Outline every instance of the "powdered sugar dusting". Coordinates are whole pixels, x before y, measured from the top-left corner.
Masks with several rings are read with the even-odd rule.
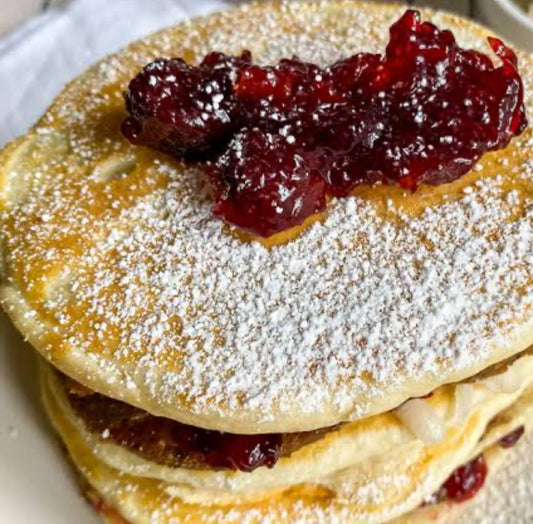
[[[398,214],[401,226],[375,215],[373,207],[358,197],[334,202],[324,224],[317,224],[292,243],[269,251],[258,244],[246,244],[223,233],[221,223],[212,216],[209,198],[201,199],[197,173],[167,170],[171,179],[167,188],[139,202],[121,216],[120,222],[133,225],[131,230],[119,235],[114,231],[87,254],[83,265],[98,268],[90,282],[80,281],[74,293],[74,303],[89,303],[90,315],[103,310],[108,327],[120,328],[121,336],[114,358],[127,358],[131,352],[145,353],[141,360],[149,369],[157,365],[157,353],[176,350],[182,369],[166,373],[161,394],[173,395],[179,389],[199,408],[225,399],[233,410],[245,403],[250,409],[283,409],[282,398],[289,393],[302,411],[320,409],[322,403],[335,402],[341,411],[349,406],[354,390],[367,388],[361,377],[370,374],[378,390],[407,371],[412,375],[440,371],[443,361],[456,367],[467,366],[486,352],[498,326],[513,320],[531,304],[531,298],[518,292],[530,277],[532,232],[530,209],[520,221],[506,222],[513,209],[495,181],[482,181],[459,201],[428,209],[417,219]],[[164,318],[179,317],[183,326],[179,337],[165,330]],[[117,282],[117,267],[128,270],[120,285],[122,293],[106,292]],[[148,307],[152,312],[139,321],[140,310]],[[87,335],[72,341],[79,346],[87,343]],[[332,388],[338,393],[333,400],[329,397]]]

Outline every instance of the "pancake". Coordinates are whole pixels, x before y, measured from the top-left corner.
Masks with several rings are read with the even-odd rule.
[[[407,458],[420,446],[442,446],[442,439],[458,440],[460,433],[457,429],[463,427],[463,432],[476,434],[497,414],[513,405],[533,384],[533,357],[531,349],[522,356],[498,365],[466,382],[443,387],[435,391],[430,398],[412,402],[411,412],[416,411],[416,417],[406,417],[404,406],[395,412],[383,414],[364,420],[324,430],[310,440],[299,434],[282,434],[283,440],[292,442],[292,449],[282,449],[281,457],[273,468],[260,467],[251,473],[224,468],[209,468],[198,459],[194,462],[184,449],[174,462],[160,459],[180,449],[172,440],[171,420],[160,433],[150,434],[145,422],[136,427],[134,422],[140,418],[145,421],[151,415],[136,413],[126,422],[122,418],[103,420],[117,402],[98,395],[86,395],[84,408],[80,410],[78,398],[72,392],[72,385],[55,372],[48,370],[47,380],[62,411],[67,414],[95,455],[112,467],[136,476],[154,478],[169,482],[176,482],[211,492],[214,498],[225,493],[244,493],[304,482],[355,466],[366,474],[369,463],[382,455],[404,453]],[[139,434],[134,447],[123,441],[110,440],[114,425],[128,424],[130,432]],[[499,417],[498,425],[509,431],[515,429]],[[435,418],[440,429],[431,431]],[[486,414],[479,420],[480,409]],[[94,417],[100,417],[95,426]],[[106,401],[111,407],[103,407]],[[470,421],[476,421],[470,428]]]
[[[403,516],[393,520],[391,523],[396,524],[428,524],[451,523],[476,499],[474,499],[459,504],[447,501],[443,501],[430,505],[420,507]],[[85,487],[84,492],[88,500],[108,524],[131,524],[122,517],[119,512],[107,504],[94,488],[84,483]],[[483,451],[484,457],[489,469],[489,476],[494,475],[504,462],[507,457],[507,452],[498,445],[494,445]]]
[[[440,443],[424,444],[411,435],[410,442],[395,442],[392,448],[387,448],[385,435],[380,434],[380,445],[372,454],[371,445],[377,434],[358,423],[359,438],[345,444],[344,455],[356,446],[358,458],[353,464],[347,461],[335,472],[316,470],[316,478],[306,472],[305,481],[291,484],[290,468],[286,462],[291,462],[294,469],[305,467],[305,461],[297,453],[283,459],[270,471],[278,478],[278,486],[261,485],[261,471],[240,475],[248,478],[248,490],[238,492],[217,492],[200,485],[189,472],[189,480],[184,474],[169,481],[154,475],[145,468],[144,474],[135,475],[127,451],[122,455],[115,445],[115,459],[109,459],[113,453],[109,447],[104,453],[83,430],[72,409],[65,403],[60,381],[53,379],[58,376],[49,368],[43,369],[43,393],[46,407],[72,458],[87,480],[107,508],[112,508],[129,522],[217,522],[315,522],[328,521],[357,523],[386,522],[430,522],[460,511],[464,505],[445,501],[419,508],[420,504],[431,497],[456,467],[483,453],[491,475],[501,452],[499,440],[522,424],[529,432],[533,422],[533,389],[530,377],[531,356],[527,356],[509,365],[506,370],[461,386],[472,386],[478,392],[472,398],[472,406],[462,422],[449,428],[446,436]],[[494,393],[495,386],[506,389],[511,382],[519,388],[513,393]],[[396,429],[379,414],[376,419],[393,435]],[[458,415],[448,404],[444,410],[451,418]],[[203,472],[204,476],[215,476],[221,472]],[[524,377],[523,382],[517,378],[521,373]],[[311,448],[307,453],[317,455]]]
[[[31,131],[6,147],[0,156],[1,274],[0,295],[4,308],[27,339],[56,367],[91,389],[154,414],[196,426],[235,433],[304,432],[389,411],[411,397],[423,395],[444,384],[459,381],[524,350],[533,343],[531,280],[533,141],[529,129],[500,152],[487,154],[473,171],[453,183],[435,187],[423,186],[414,195],[394,186],[359,187],[351,197],[331,202],[327,213],[288,243],[267,247],[257,241],[244,242],[213,216],[201,168],[186,165],[168,156],[127,143],[118,127],[125,114],[122,94],[129,80],[149,61],[160,56],[181,56],[194,63],[212,49],[234,54],[249,48],[258,62],[269,63],[293,54],[323,64],[357,51],[383,51],[389,25],[404,12],[400,6],[334,1],[325,3],[259,3],[202,18],[154,34],[101,61],[70,84]],[[423,17],[455,32],[460,45],[488,51],[486,29],[455,16],[423,11]],[[524,53],[518,55],[530,114],[533,102],[533,59]]]
[[[461,514],[472,501],[459,504],[444,501],[433,505],[418,508],[408,514],[391,521],[394,524],[428,524],[451,523]],[[101,496],[91,486],[86,486],[84,492],[89,502],[94,506],[96,510],[108,524],[132,524],[122,517],[119,512],[104,502]],[[484,456],[492,474],[504,463],[507,453],[497,446],[492,446],[484,451]]]

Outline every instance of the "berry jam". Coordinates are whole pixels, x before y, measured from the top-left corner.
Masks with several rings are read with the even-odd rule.
[[[207,173],[217,191],[214,213],[244,230],[249,230],[266,237],[300,223],[307,217],[325,208],[326,200],[326,184],[318,169],[305,159],[306,154],[278,134],[266,133],[257,129],[244,129],[233,139],[225,153],[221,156],[217,165],[209,167]]]
[[[302,223],[307,217],[325,208],[327,195],[345,197],[359,184],[394,183],[414,192],[421,184],[437,185],[450,182],[466,174],[485,152],[502,149],[527,126],[523,100],[523,88],[515,54],[498,39],[489,38],[489,44],[501,63],[496,67],[487,55],[459,47],[452,33],[420,19],[419,12],[408,10],[390,29],[390,39],[384,54],[359,53],[324,68],[295,58],[282,60],[275,66],[255,66],[248,51],[236,58],[217,53],[208,54],[199,66],[190,66],[180,59],[160,59],[147,66],[132,80],[125,96],[129,115],[121,129],[130,141],[183,157],[209,161],[208,176],[215,189],[215,215],[256,235],[268,236]]]
[[[197,469],[226,469],[250,471],[262,466],[272,468],[281,457],[289,456],[304,446],[316,441],[337,427],[329,427],[303,432],[249,435],[245,434],[236,434],[205,429],[185,424],[163,417],[156,416],[133,406],[97,393],[85,387],[64,375],[57,374],[70,405],[90,433],[129,449],[146,460],[176,468]]]
[[[140,144],[172,154],[179,157],[192,154],[208,154],[228,142],[231,135],[237,129],[238,108],[232,85],[232,78],[240,68],[251,62],[251,54],[244,51],[240,57],[229,57],[221,53],[214,52],[207,55],[198,67],[188,65],[181,58],[159,59],[149,64],[130,83],[125,96],[127,112],[131,115],[122,124],[122,134],[134,144]]]
[[[523,435],[525,431],[523,424],[499,440],[499,445],[504,448],[510,448],[514,446]]]
[[[84,423],[90,432],[100,435],[104,439],[133,450],[148,460],[177,467],[182,465],[196,469],[208,466],[216,469],[223,468],[251,471],[261,466],[273,467],[282,454],[283,434],[264,434],[252,435],[234,434],[204,429],[154,415],[117,400],[106,397],[82,386],[61,374],[61,379],[70,404]],[[298,434],[300,442],[313,441],[313,432]],[[290,452],[292,446],[286,442],[285,452]]]
[[[488,471],[487,466],[482,454],[457,469],[450,475],[450,476],[443,485],[444,494],[446,499],[452,500],[458,502],[462,502],[470,499],[474,497],[484,484]]]
[[[242,435],[217,432],[183,424],[162,417],[146,416],[142,422],[135,420],[131,425],[127,423],[109,428],[109,439],[122,446],[133,448],[146,447],[165,444],[175,447],[174,451],[183,454],[194,454],[201,455],[203,462],[215,469],[230,469],[246,471],[252,471],[260,466],[273,467],[279,458],[281,445],[281,434]]]

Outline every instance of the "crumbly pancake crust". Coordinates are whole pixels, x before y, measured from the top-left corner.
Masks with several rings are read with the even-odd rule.
[[[119,124],[124,115],[122,92],[130,78],[149,60],[158,56],[182,56],[193,62],[212,49],[236,53],[247,47],[264,63],[295,53],[305,59],[323,63],[360,50],[383,50],[389,26],[404,10],[398,6],[336,1],[324,3],[258,4],[196,20],[153,35],[100,62],[68,86],[33,131],[6,148],[0,157],[1,258],[3,306],[29,340],[58,368],[95,390],[157,414],[199,426],[237,433],[305,431],[386,411],[408,398],[429,392],[442,384],[467,377],[533,344],[532,284],[533,206],[533,141],[529,129],[502,152],[487,155],[475,170],[455,183],[408,194],[396,187],[360,188],[353,197],[332,202],[327,215],[291,242],[268,249],[259,244],[242,242],[214,217],[201,173],[168,157],[127,143],[120,135]],[[423,16],[455,31],[460,44],[487,50],[485,30],[467,20],[427,11]],[[529,112],[533,106],[533,58],[519,53]]]

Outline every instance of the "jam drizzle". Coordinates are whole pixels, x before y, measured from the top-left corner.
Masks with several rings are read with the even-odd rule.
[[[184,158],[208,161],[207,175],[214,188],[215,214],[224,220],[254,234],[266,237],[302,223],[309,215],[325,210],[327,195],[344,197],[360,184],[395,183],[413,192],[422,184],[436,185],[451,182],[468,172],[485,152],[502,149],[528,126],[523,103],[523,87],[514,52],[495,37],[487,40],[502,64],[497,68],[486,54],[461,48],[450,30],[440,30],[433,24],[421,21],[420,13],[409,9],[390,29],[390,39],[384,54],[359,53],[324,68],[294,58],[281,60],[276,66],[256,66],[247,50],[238,58],[210,52],[198,66],[189,65],[179,58],[155,60],[130,82],[125,98],[129,117],[123,122],[122,132],[133,144],[141,144]]]

